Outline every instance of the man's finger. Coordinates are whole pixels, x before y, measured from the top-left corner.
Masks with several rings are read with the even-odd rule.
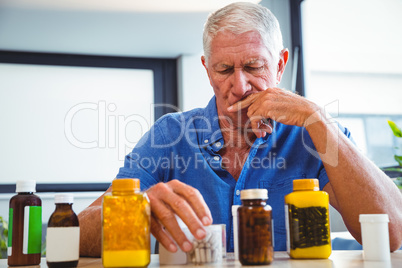
[[[260,130],[266,133],[271,134],[272,132],[272,127],[268,125],[264,124],[261,124],[260,126]],[[266,136],[264,135],[263,135],[264,137]]]
[[[212,216],[208,207],[203,198],[203,197],[198,190],[188,185],[182,183],[176,180],[172,180],[174,181],[168,182],[175,185],[173,188],[175,193],[176,193],[183,197],[190,205],[198,217],[202,222],[204,226],[206,226],[212,224]]]
[[[187,226],[194,237],[201,240],[205,237],[206,232],[203,226],[208,225],[212,223],[212,218],[209,209],[199,191],[190,186],[176,180],[173,180],[167,183],[159,183],[150,188],[147,192],[151,202],[151,207],[153,215],[165,226],[167,230],[183,251],[189,251],[192,247],[187,238],[181,230],[175,217],[175,215],[182,219]]]
[[[201,195],[197,190],[192,187],[175,180],[168,183],[171,188],[174,191],[165,195],[164,195],[162,200],[173,210],[176,215],[180,217],[194,236],[195,237],[200,240],[206,236],[206,232],[204,228],[202,221],[206,221],[207,225],[212,223],[212,218],[210,214],[209,210],[203,199]]]
[[[155,218],[159,220],[167,230],[172,237],[183,251],[186,252],[192,249],[192,245],[180,228],[173,211],[168,207],[164,201],[149,193],[148,195],[150,199],[151,206],[152,212]],[[154,222],[153,224],[154,232],[158,237],[163,239],[166,246],[170,247],[169,239],[162,233],[160,229],[158,232],[158,229]],[[167,192],[165,195],[169,195]]]
[[[176,245],[170,236],[164,231],[162,226],[158,220],[152,215],[151,216],[151,232],[156,239],[157,240],[169,251],[171,252],[175,252],[177,251],[177,247]]]
[[[255,93],[250,95],[244,99],[239,101],[232,105],[233,106],[228,107],[227,111],[230,112],[235,112],[243,109],[248,107],[258,98],[260,93]]]
[[[260,127],[262,129],[268,133],[271,134],[273,130],[272,119],[268,118],[264,118],[263,120],[262,118],[262,123]]]

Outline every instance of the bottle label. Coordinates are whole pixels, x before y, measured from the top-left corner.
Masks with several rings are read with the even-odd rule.
[[[23,254],[34,254],[41,253],[41,247],[42,225],[42,206],[24,206],[24,215],[23,238]],[[9,221],[8,244],[8,256],[12,255],[13,232],[14,212],[13,208],[9,208]]]
[[[24,215],[23,238],[23,254],[36,254],[41,253],[42,223],[42,206],[24,206]]]
[[[319,206],[303,207],[298,207],[290,203],[288,206],[289,227],[290,239],[290,249],[294,250],[299,247],[300,249],[312,247],[322,246],[330,244],[330,240],[329,217],[328,211],[326,207]]]
[[[285,218],[286,234],[286,243],[287,253],[290,254],[290,236],[289,221],[289,217],[288,212],[289,214],[288,208],[288,204],[285,204]]]
[[[13,208],[9,208],[9,220],[8,241],[8,256],[11,256],[12,254],[12,244],[13,222]]]
[[[80,230],[78,226],[76,227],[47,227],[46,252],[46,258],[47,262],[59,262],[74,261],[79,259],[79,246]]]

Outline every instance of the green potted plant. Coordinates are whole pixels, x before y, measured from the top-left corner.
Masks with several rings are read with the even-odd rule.
[[[7,252],[8,234],[8,225],[6,221],[0,215],[0,259],[4,259],[7,258]]]
[[[386,174],[391,177],[399,188],[402,189],[402,155],[398,155],[398,153],[394,154],[394,158],[398,164],[398,165],[391,167],[385,168],[383,169]],[[388,123],[395,137],[400,138],[402,138],[402,131],[393,121],[389,120],[388,119]],[[397,146],[395,149],[399,149]]]

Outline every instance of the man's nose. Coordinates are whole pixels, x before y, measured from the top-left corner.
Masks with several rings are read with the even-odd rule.
[[[247,76],[241,68],[235,68],[234,72],[232,75],[232,93],[236,96],[241,97],[248,91],[252,88],[250,84],[249,85],[249,80]]]

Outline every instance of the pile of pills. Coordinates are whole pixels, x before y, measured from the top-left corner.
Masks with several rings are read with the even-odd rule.
[[[193,240],[193,250],[188,253],[188,259],[191,263],[196,264],[211,263],[218,262],[222,260],[222,225],[211,225],[206,228],[207,233],[206,237],[202,240]]]

